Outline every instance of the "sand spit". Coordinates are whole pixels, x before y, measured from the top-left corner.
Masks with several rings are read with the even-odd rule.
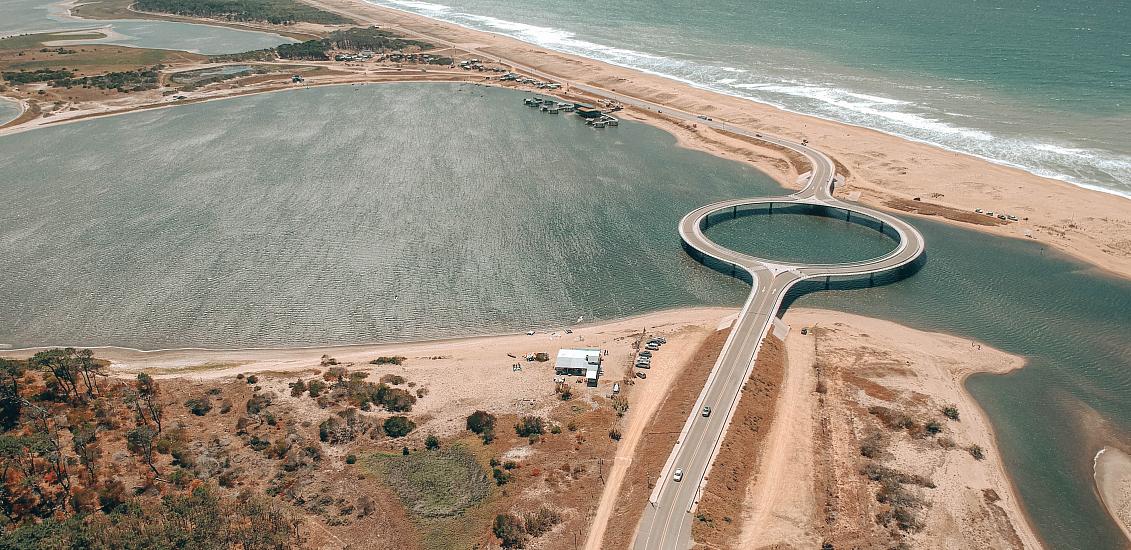
[[[1097,490],[1105,507],[1131,543],[1131,456],[1114,447],[1104,447],[1097,454],[1094,460],[1094,477]]]
[[[991,426],[975,401],[963,388],[964,378],[976,372],[1005,373],[1023,366],[1020,358],[953,336],[918,331],[885,321],[830,311],[798,309],[788,312],[786,318],[793,328],[786,341],[787,368],[756,472],[735,490],[735,498],[745,498],[741,518],[728,518],[741,524],[733,548],[772,546],[810,548],[829,542],[836,547],[875,547],[903,542],[915,548],[1038,548],[1042,546],[1027,521],[997,451]],[[905,529],[895,507],[877,500],[883,482],[863,474],[866,470],[882,477],[903,478],[897,485],[911,504],[912,517]],[[908,416],[902,427],[884,423],[892,410]],[[947,419],[942,410],[954,405],[960,416],[958,421]],[[726,521],[701,507],[699,512],[712,522]]]

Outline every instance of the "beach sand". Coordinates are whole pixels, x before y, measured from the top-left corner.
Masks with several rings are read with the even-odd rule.
[[[798,114],[743,99],[703,90],[666,78],[550,50],[499,35],[474,30],[354,0],[302,0],[313,5],[403,33],[529,67],[557,77],[564,83],[582,83],[736,124],[749,129],[799,140],[807,139],[838,162],[848,182],[838,193],[843,197],[859,190],[862,203],[905,211],[912,208],[968,219],[976,208],[1012,214],[1025,219],[1014,223],[985,225],[970,223],[964,225],[1002,236],[1032,238],[1118,275],[1131,277],[1131,200],[1087,189],[974,157],[875,131]],[[674,133],[681,144],[753,164],[789,187],[798,187],[797,174],[806,170],[789,164],[791,159],[776,150],[703,128],[628,109],[623,113],[652,123]]]
[[[1131,543],[1131,456],[1119,449],[1112,447],[1106,447],[1097,454],[1095,461],[1095,481],[1097,490],[1105,507]]]
[[[996,448],[992,427],[972,397],[962,388],[965,377],[976,372],[1005,373],[1023,366],[1022,359],[961,338],[911,329],[886,321],[824,310],[795,309],[788,312],[785,319],[793,327],[786,341],[787,371],[755,476],[745,493],[744,514],[735,547],[771,546],[812,548],[831,541],[835,547],[873,547],[894,542],[874,518],[885,509],[873,495],[877,487],[859,472],[869,462],[932,480],[936,488],[911,487],[911,492],[926,504],[916,511],[922,529],[905,533],[902,541],[915,548],[1039,548],[1040,544],[1021,509]],[[880,405],[907,413],[921,423],[931,419],[943,422],[943,432],[934,436],[885,429],[885,449],[870,460],[861,456],[862,443],[878,428],[869,407]],[[957,406],[960,421],[948,421],[940,412],[947,405]],[[967,449],[976,444],[983,449],[985,458],[977,461]],[[800,334],[800,327],[811,327],[807,335]]]

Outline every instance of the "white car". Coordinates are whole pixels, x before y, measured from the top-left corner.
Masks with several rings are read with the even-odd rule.
[[[676,482],[680,482],[682,479],[683,475],[683,471],[681,468],[677,468],[674,473],[673,476],[673,480]]]

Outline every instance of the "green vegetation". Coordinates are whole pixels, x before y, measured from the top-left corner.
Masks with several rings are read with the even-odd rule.
[[[96,359],[91,351],[70,348],[41,351],[28,360],[0,360],[0,526],[0,548],[223,548],[268,549],[301,546],[300,521],[275,503],[250,494],[224,494],[207,479],[218,474],[222,486],[231,470],[221,462],[201,460],[190,448],[183,428],[169,424],[163,412],[166,399],[156,380],[143,372],[132,383],[107,377],[106,362]],[[200,406],[191,398],[188,407]]]
[[[349,29],[331,32],[326,38],[293,44],[285,44],[275,47],[279,57],[285,59],[320,60],[329,60],[328,52],[334,49],[358,51],[363,50],[370,50],[377,52],[397,51],[412,47],[423,49],[431,48],[429,44],[419,41],[403,39],[388,31],[381,30],[374,27],[366,28],[357,27]]]
[[[960,417],[957,407],[953,405],[945,406],[942,412],[950,420],[958,421]]]
[[[68,79],[74,76],[73,72],[63,69],[53,69],[46,68],[30,71],[4,72],[0,74],[8,82],[14,84],[24,84],[38,82],[46,82],[64,79]]]
[[[380,356],[375,359],[370,361],[370,364],[379,365],[391,364],[398,365],[402,365],[407,358],[402,356]]]
[[[137,10],[236,21],[260,21],[275,24],[292,24],[296,22],[306,22],[322,24],[342,24],[350,22],[339,15],[321,10],[294,0],[137,0],[135,4]]]
[[[207,397],[198,397],[190,399],[185,402],[185,407],[189,409],[191,413],[197,416],[203,416],[209,412],[213,407]]]
[[[490,443],[494,438],[496,418],[494,415],[478,409],[467,418],[466,423],[468,430],[481,436],[485,444]]]
[[[515,428],[516,434],[522,437],[527,437],[536,435],[540,435],[544,433],[544,425],[543,421],[540,417],[530,416],[525,416],[516,424]]]
[[[63,519],[49,518],[39,523],[28,523],[0,537],[0,548],[117,548],[130,549],[153,548],[246,549],[266,550],[298,546],[302,541],[297,532],[302,521],[271,501],[248,494],[241,498],[222,497],[211,485],[200,485],[187,494],[169,494],[156,503],[141,501],[122,503],[124,488],[120,484],[101,497],[103,503],[109,506],[109,513],[92,512]]]
[[[383,407],[390,412],[410,412],[418,398],[406,389],[394,388],[383,382],[376,384],[364,380],[369,373],[361,372],[352,372],[335,363],[323,373],[323,380],[313,379],[306,383],[301,379],[290,384],[292,397],[299,397],[306,391],[311,398],[318,399],[320,405],[327,405],[332,402],[345,402],[364,411],[369,411],[374,404]],[[404,383],[403,377],[396,377]]]
[[[5,50],[12,50],[33,48],[42,46],[46,42],[65,40],[96,40],[106,38],[107,34],[96,32],[90,32],[79,34],[57,33],[44,33],[28,34],[0,39],[0,51]]]
[[[978,445],[974,444],[967,449],[971,456],[978,460],[982,460],[985,458],[985,454],[983,448]]]
[[[436,450],[440,448],[440,441],[438,437],[433,434],[429,434],[425,440],[425,445],[426,449],[431,450]]]
[[[536,538],[549,531],[562,520],[561,514],[543,505],[538,511],[527,512],[520,517],[513,514],[500,514],[496,516],[492,530],[504,548],[522,548],[525,544],[528,537]]]
[[[380,455],[375,458],[375,468],[381,471],[389,484],[411,512],[418,517],[434,518],[455,516],[465,510],[482,502],[490,493],[492,484],[483,468],[463,445],[456,444],[445,450],[411,453],[407,455]]]
[[[397,438],[405,436],[415,429],[416,425],[411,420],[404,416],[396,415],[398,416],[392,416],[386,419],[383,425],[383,429],[386,435],[393,438]]]

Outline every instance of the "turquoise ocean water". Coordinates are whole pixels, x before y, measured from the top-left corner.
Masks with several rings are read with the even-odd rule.
[[[0,345],[121,345],[145,348],[283,346],[406,340],[567,326],[579,317],[592,321],[687,305],[740,305],[749,287],[694,263],[680,247],[675,225],[687,211],[717,199],[783,193],[770,178],[744,165],[677,147],[672,135],[634,122],[598,131],[573,116],[544,114],[521,105],[521,93],[454,84],[392,84],[301,89],[91,120],[0,137],[0,203],[9,206],[0,221]],[[1028,367],[1008,376],[974,376],[968,385],[994,422],[1008,469],[1040,535],[1054,548],[1120,549],[1121,537],[1091,490],[1091,461],[1097,441],[1084,419],[1094,413],[1103,420],[1104,437],[1127,443],[1131,423],[1131,283],[1109,277],[1029,241],[1008,240],[916,219],[928,242],[928,261],[913,277],[887,286],[803,295],[795,304],[840,309],[976,339],[1028,358]],[[727,245],[756,254],[823,261],[852,259],[885,251],[891,243],[838,220],[774,215],[721,222],[710,233]]]
[[[702,87],[779,106],[787,109],[872,128],[1021,167],[1032,172],[1131,197],[1131,5],[1123,0],[1092,0],[1077,2],[1041,2],[1037,0],[855,0],[837,1],[699,0],[554,1],[546,0],[368,0],[378,4],[513,37],[546,47],[663,75]]]

